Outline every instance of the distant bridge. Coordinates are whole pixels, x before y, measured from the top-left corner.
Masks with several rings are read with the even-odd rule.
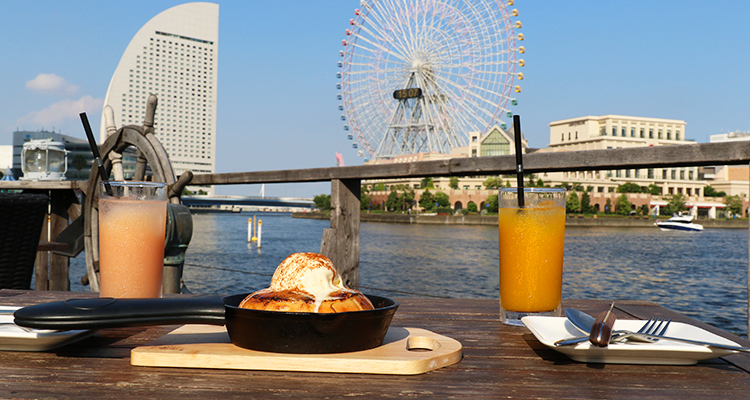
[[[181,196],[182,203],[188,206],[193,206],[202,207],[227,205],[234,206],[274,207],[279,208],[289,207],[302,208],[316,208],[312,199],[287,197],[250,197],[242,196],[220,195],[209,196],[207,195],[197,195],[193,196]]]

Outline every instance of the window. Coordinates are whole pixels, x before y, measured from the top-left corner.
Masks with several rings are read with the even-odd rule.
[[[645,138],[644,132],[644,128],[640,128],[640,138]]]
[[[648,169],[647,172],[647,178],[650,179],[654,179],[654,169]]]
[[[649,129],[649,138],[652,139],[654,138],[654,134],[653,129]]]
[[[668,175],[666,174],[668,174],[666,169],[663,169],[662,172],[662,179],[666,180]]]
[[[676,179],[676,172],[675,170],[671,170],[671,179],[674,180]]]
[[[633,137],[634,139],[635,135],[635,128],[633,127],[631,127],[631,130],[630,137]]]
[[[487,136],[480,144],[480,157],[489,156],[510,155],[510,143],[498,130],[494,130],[487,135]]]
[[[671,136],[671,130],[667,130],[667,137],[666,135],[667,140],[671,140],[672,136],[671,138],[672,134]]]
[[[621,131],[621,135],[622,137],[626,137],[626,127],[622,127]]]
[[[686,171],[682,170],[680,172],[680,180],[684,180],[685,178],[685,172]]]
[[[663,138],[662,133],[662,129],[659,129],[658,132],[658,139],[662,139]]]
[[[680,137],[680,132],[678,129],[675,133],[675,140],[681,140]]]
[[[614,126],[612,128],[612,136],[617,136],[617,128],[618,127]]]

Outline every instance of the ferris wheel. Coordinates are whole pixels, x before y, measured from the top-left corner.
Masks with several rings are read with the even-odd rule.
[[[361,9],[357,9],[342,44],[338,89],[339,108],[347,136],[361,155],[376,159],[423,152],[449,153],[452,148],[467,145],[470,133],[484,134],[495,125],[508,129],[501,119],[513,117],[507,106],[518,104],[512,95],[521,91],[520,86],[514,84],[514,79],[523,79],[523,73],[516,73],[516,67],[525,64],[516,54],[525,52],[524,46],[516,47],[516,39],[523,40],[523,34],[514,34],[514,28],[521,28],[521,21],[511,22],[518,12],[505,9],[514,1],[472,0],[361,0]]]

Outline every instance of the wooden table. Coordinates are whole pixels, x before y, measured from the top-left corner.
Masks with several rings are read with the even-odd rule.
[[[737,354],[702,362],[694,366],[651,366],[577,363],[544,346],[525,328],[505,326],[499,322],[497,299],[398,299],[401,305],[393,321],[394,326],[420,327],[458,340],[464,345],[464,358],[458,364],[425,374],[410,376],[223,370],[174,368],[133,367],[130,363],[130,350],[162,336],[177,326],[167,326],[102,330],[78,343],[44,353],[0,352],[0,398],[154,398],[158,399],[217,398],[225,399],[242,398],[460,398],[464,399],[489,398],[681,398],[750,398],[750,354]],[[635,317],[668,316],[678,321],[691,323],[747,346],[750,342],[649,302],[635,301],[617,301],[618,318]],[[25,305],[70,298],[93,296],[87,293],[0,290],[0,305]],[[574,307],[592,313],[605,309],[610,303],[604,300],[566,300],[563,307]]]

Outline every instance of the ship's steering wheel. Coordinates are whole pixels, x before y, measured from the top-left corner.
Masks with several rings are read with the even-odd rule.
[[[107,173],[114,175],[114,180],[124,180],[122,165],[122,155],[127,148],[135,145],[137,152],[137,161],[133,181],[142,181],[146,178],[147,164],[152,174],[150,178],[154,181],[167,183],[168,208],[167,235],[164,246],[169,247],[170,242],[181,250],[182,257],[177,257],[184,260],[184,252],[192,234],[192,222],[189,211],[186,207],[182,206],[180,197],[183,189],[191,181],[193,174],[189,171],[185,172],[177,180],[166,151],[154,134],[154,117],[158,98],[152,94],[147,101],[145,120],[143,126],[129,125],[115,130],[114,114],[110,106],[105,107],[104,116],[108,134],[106,141],[101,145],[100,152]],[[81,282],[89,284],[93,292],[99,292],[98,211],[98,186],[101,179],[96,165],[92,165],[84,203],[84,244],[86,259],[87,273]],[[170,251],[166,248],[164,293],[178,293],[180,278],[182,274],[182,264],[180,261],[177,271],[170,271],[167,260],[170,256]],[[169,275],[176,275],[171,279],[167,279]],[[171,256],[176,256],[173,249]]]

